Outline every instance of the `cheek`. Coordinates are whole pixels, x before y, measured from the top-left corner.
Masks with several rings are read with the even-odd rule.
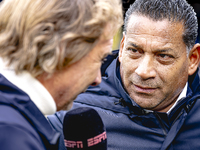
[[[125,82],[129,82],[129,78],[131,80],[132,75],[134,74],[135,70],[137,67],[137,61],[135,61],[131,59],[128,57],[123,57],[121,63],[120,68],[120,72],[122,80],[124,83],[125,84],[129,84]]]
[[[178,67],[178,70],[176,74],[177,76],[176,75],[177,81],[175,81],[179,84],[185,84],[187,82],[188,78],[188,67],[186,62],[184,65],[183,63],[179,69]]]
[[[159,72],[159,76],[164,83],[166,88],[168,88],[170,90],[174,90],[178,91],[182,89],[185,85],[187,81],[188,77],[188,72],[187,63],[185,60],[185,62],[174,64],[173,66],[169,67],[163,67],[158,70],[160,70]]]

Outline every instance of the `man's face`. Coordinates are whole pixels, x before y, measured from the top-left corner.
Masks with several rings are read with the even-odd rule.
[[[119,60],[121,64],[120,69],[121,76],[124,87],[131,97],[136,103],[142,107],[147,109],[154,110],[162,112],[166,112],[174,103],[178,97],[187,82],[188,76],[189,58],[188,60],[186,47],[182,39],[183,27],[182,23],[172,23],[167,20],[159,21],[153,21],[145,17],[140,16],[132,15],[129,21],[127,29],[127,33],[123,37],[121,44],[119,56]]]
[[[89,85],[98,85],[101,81],[101,77],[100,68],[104,58],[109,54],[111,54],[113,40],[112,40],[111,36],[110,39],[106,40],[102,36],[97,44],[87,55],[77,62],[67,67],[63,70],[54,74],[50,79],[44,80],[46,81],[41,83],[46,87],[53,97],[55,101],[57,106],[57,110],[66,109],[70,109],[76,96],[87,89]],[[104,34],[109,31],[106,29],[104,32]]]

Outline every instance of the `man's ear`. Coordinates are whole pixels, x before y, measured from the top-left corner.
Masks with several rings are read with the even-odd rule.
[[[188,74],[190,75],[194,74],[197,69],[198,66],[200,61],[200,45],[198,42],[197,45],[196,43],[190,52],[189,55],[189,65]]]
[[[119,57],[119,62],[121,62],[122,56],[122,52],[124,48],[125,34],[123,31],[123,36],[121,41],[120,44]]]

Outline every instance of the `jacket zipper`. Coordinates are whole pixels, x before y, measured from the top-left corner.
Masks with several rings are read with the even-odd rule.
[[[156,117],[157,117],[159,122],[160,122],[161,127],[166,138],[167,134],[167,131],[164,124],[161,119],[159,115],[155,112],[154,113]]]

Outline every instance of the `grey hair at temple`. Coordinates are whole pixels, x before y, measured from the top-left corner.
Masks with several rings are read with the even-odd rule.
[[[194,45],[198,34],[198,25],[196,13],[194,11],[193,7],[185,0],[136,0],[130,7],[126,13],[124,26],[124,30],[125,34],[126,34],[128,22],[130,18],[131,15],[136,14],[134,15],[139,15],[147,17],[155,21],[160,21],[166,19],[167,19],[171,22],[179,22],[183,23],[184,27],[183,40],[187,47],[187,48],[189,52]]]

